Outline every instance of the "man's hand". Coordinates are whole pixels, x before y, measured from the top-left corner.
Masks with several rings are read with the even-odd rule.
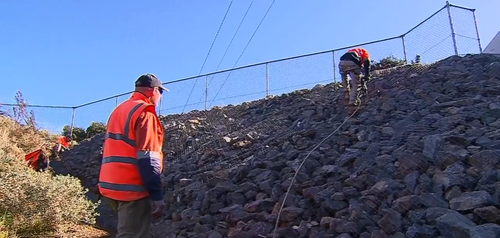
[[[155,206],[154,207],[154,211],[153,209],[152,216],[155,218],[159,218],[163,217],[164,211],[166,207],[164,200],[162,199],[162,200],[153,202]]]

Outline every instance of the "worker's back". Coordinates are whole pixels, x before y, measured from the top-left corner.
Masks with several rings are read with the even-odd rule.
[[[152,105],[144,102],[143,100],[137,99],[133,97],[119,105],[111,114],[108,123],[103,146],[103,159],[99,176],[99,190],[102,195],[109,198],[122,201],[131,201],[143,198],[149,196],[149,192],[145,188],[138,167],[135,133],[134,126],[140,114],[145,110]]]

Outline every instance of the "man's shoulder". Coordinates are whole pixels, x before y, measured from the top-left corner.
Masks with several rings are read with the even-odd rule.
[[[154,117],[154,113],[152,111],[148,110],[144,109],[146,110],[144,110],[139,114],[139,118],[143,119],[141,118],[148,119]]]
[[[139,114],[138,119],[140,121],[149,121],[151,120],[156,121],[158,118],[155,109],[154,105],[153,107],[148,107],[146,108]]]

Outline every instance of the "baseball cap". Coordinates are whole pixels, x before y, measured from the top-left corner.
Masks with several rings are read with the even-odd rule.
[[[159,87],[166,91],[169,91],[169,89],[163,86],[161,81],[153,74],[149,73],[139,76],[135,82],[135,86],[138,87],[151,87],[151,88],[155,87]]]

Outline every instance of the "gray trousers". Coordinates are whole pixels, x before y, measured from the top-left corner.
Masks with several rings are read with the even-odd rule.
[[[113,210],[117,212],[118,218],[117,233],[116,238],[148,238],[152,237],[151,235],[152,211],[152,207],[151,202],[149,197],[134,201],[128,202],[117,201],[106,197],[102,196],[102,198]]]
[[[339,71],[341,75],[343,88],[346,88],[347,92],[347,96],[349,100],[349,104],[353,104],[356,100],[359,83],[361,72],[361,68],[353,62],[348,60],[344,60],[339,62]],[[351,79],[349,83],[349,78]]]

